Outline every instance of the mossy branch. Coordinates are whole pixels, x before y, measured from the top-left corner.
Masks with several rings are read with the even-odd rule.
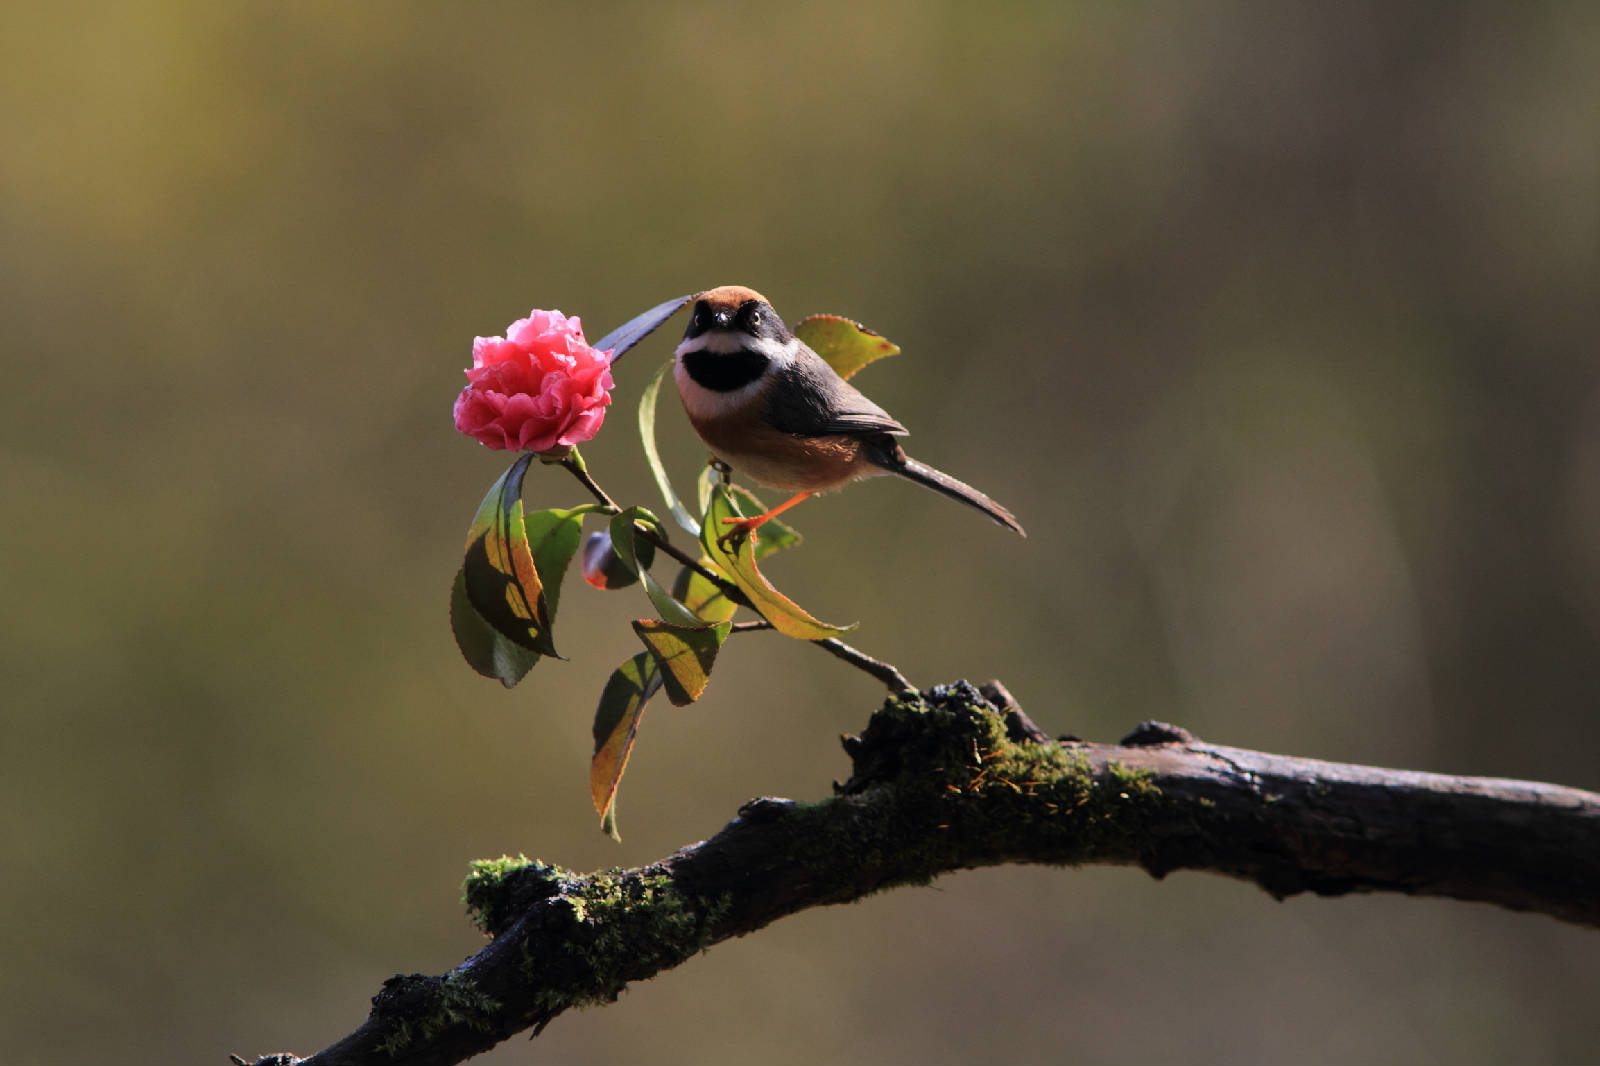
[[[830,799],[808,804],[773,798],[752,801],[717,835],[644,868],[583,875],[520,858],[476,863],[464,886],[465,902],[492,942],[447,975],[390,978],[360,1029],[309,1059],[269,1055],[258,1063],[457,1063],[524,1029],[540,1030],[566,1008],[613,1002],[628,983],[653,976],[716,944],[808,907],[851,901],[892,886],[925,883],[947,871],[1007,863],[1139,865],[1158,878],[1175,869],[1207,870],[1253,881],[1278,898],[1302,892],[1390,891],[1482,901],[1600,927],[1600,795],[1553,785],[1419,773],[1285,757],[1206,744],[1176,728],[1147,722],[1117,746],[1049,739],[1035,727],[996,682],[977,690],[965,682],[885,703],[860,737],[845,738],[855,771]]]

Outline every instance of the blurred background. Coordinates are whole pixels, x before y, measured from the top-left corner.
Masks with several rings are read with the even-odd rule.
[[[788,320],[823,310],[860,319],[905,349],[856,381],[913,430],[909,450],[1010,505],[1031,532],[1024,542],[914,485],[874,481],[795,512],[809,544],[768,566],[781,588],[920,684],[1000,677],[1045,729],[1113,741],[1146,717],[1178,722],[1211,741],[1329,759],[1600,786],[1600,9],[1590,4],[880,4],[757,10],[706,5],[58,4],[13,9],[0,42],[1,497],[3,524],[0,756],[0,1045],[14,1062],[199,1062],[324,1046],[356,1026],[385,976],[446,970],[482,945],[457,900],[469,860],[520,852],[580,869],[642,864],[714,832],[752,795],[818,798],[849,771],[836,736],[861,728],[883,694],[871,680],[805,646],[766,634],[738,638],[698,706],[652,705],[620,797],[621,846],[601,836],[585,789],[592,708],[644,601],[569,583],[559,631],[570,663],[546,663],[513,692],[474,675],[453,647],[445,605],[472,511],[509,459],[454,433],[449,415],[474,338],[542,306],[582,316],[592,338],[666,297],[732,281],[761,288]],[[1005,868],[790,919],[485,1056],[484,1062],[1511,1062],[1592,1060],[1600,1043],[1600,955],[1592,932],[1480,905],[1398,898],[1272,901],[1256,889],[1202,874]],[[682,328],[676,321],[620,364],[613,417],[585,455],[616,498],[656,506],[632,421],[637,395]],[[703,459],[674,403],[663,407],[667,460],[685,486]],[[586,498],[564,474],[534,470],[529,506],[570,506]]]

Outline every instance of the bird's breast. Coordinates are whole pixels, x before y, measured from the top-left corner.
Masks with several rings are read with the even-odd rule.
[[[844,435],[810,437],[776,431],[756,412],[748,408],[719,416],[703,418],[690,411],[690,420],[699,436],[719,459],[766,487],[792,492],[827,492],[858,478],[884,472],[863,459],[860,439]]]

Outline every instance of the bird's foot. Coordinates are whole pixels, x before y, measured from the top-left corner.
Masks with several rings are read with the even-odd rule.
[[[718,547],[726,551],[736,551],[741,542],[772,517],[772,512],[750,518],[722,518],[722,524],[733,528],[724,531],[717,539]]]

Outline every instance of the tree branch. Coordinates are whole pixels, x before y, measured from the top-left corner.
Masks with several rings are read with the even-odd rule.
[[[964,682],[884,704],[860,736],[845,738],[855,771],[832,798],[811,804],[773,798],[750,801],[720,833],[641,869],[583,875],[524,859],[475,863],[464,892],[475,921],[494,939],[444,977],[394,976],[374,999],[371,1016],[357,1031],[306,1061],[314,1063],[459,1062],[526,1028],[540,1029],[568,1007],[614,1001],[627,983],[652,976],[725,939],[743,935],[805,908],[854,900],[889,886],[924,883],[947,871],[1007,863],[1138,865],[1159,878],[1176,869],[1207,870],[1252,881],[1274,896],[1384,891],[1482,901],[1600,928],[1600,795],[1560,786],[1402,771],[1273,755],[1203,743],[1179,728],[1147,722],[1116,746],[1045,737],[996,682],[979,691]],[[296,1063],[292,1056],[268,1056],[258,1063]]]

